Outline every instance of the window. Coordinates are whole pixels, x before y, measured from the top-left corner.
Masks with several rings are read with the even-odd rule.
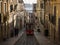
[[[0,2],[0,24],[1,24],[1,8],[2,8],[2,3]],[[1,0],[0,0],[1,1]]]
[[[3,22],[5,23],[7,19],[7,16],[3,16]]]
[[[0,14],[0,25],[1,23],[1,12]]]
[[[51,18],[50,19],[51,23],[55,25],[56,21],[56,17],[53,15],[49,17]]]
[[[34,4],[33,7],[33,11],[36,12],[36,4]]]
[[[17,5],[15,5],[14,8],[15,11],[17,9]]]
[[[49,14],[49,21],[50,19],[50,12]]]
[[[58,20],[58,30],[59,40],[60,42],[60,17]]]
[[[1,14],[2,3],[0,1],[0,12]]]
[[[53,1],[57,1],[55,0],[50,0]]]
[[[47,0],[44,0],[45,3]]]
[[[54,16],[51,14],[49,14],[49,18],[50,22],[52,22],[53,24],[54,20],[53,22]]]
[[[41,3],[40,6],[42,10],[44,7],[44,3]]]
[[[49,19],[52,23],[53,24],[55,25],[56,23],[56,6],[53,7],[54,11],[53,13],[55,14],[49,14]]]
[[[1,1],[3,0],[0,0]]]
[[[54,6],[54,24],[56,24],[56,6]]]
[[[6,3],[4,3],[4,13],[6,13]]]
[[[10,12],[14,11],[13,10],[13,5],[10,5]]]
[[[8,2],[8,0],[5,1]]]
[[[54,6],[54,16],[56,16],[56,6]]]
[[[23,0],[18,0],[19,3],[23,3]]]

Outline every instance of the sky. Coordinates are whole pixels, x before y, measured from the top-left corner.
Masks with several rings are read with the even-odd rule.
[[[31,4],[36,4],[37,2],[37,0],[23,0],[25,5],[25,9],[29,11],[27,12],[33,12],[30,10],[33,10],[33,5]]]
[[[37,0],[23,0],[25,4],[30,4],[37,3]]]
[[[32,4],[25,4],[25,8],[28,12],[32,12],[33,6]]]

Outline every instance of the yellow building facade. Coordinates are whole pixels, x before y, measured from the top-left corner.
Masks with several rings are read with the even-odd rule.
[[[59,2],[60,0],[50,0],[50,1],[47,1],[45,2],[45,28],[48,29],[49,32],[48,34],[50,35],[48,37],[51,41],[59,43],[60,42],[59,36],[60,37],[60,34],[59,33],[60,31],[59,30],[60,30],[59,26],[60,27],[60,25],[59,25],[60,23],[59,23],[60,20],[59,19],[60,19],[60,16],[59,17],[60,13],[59,12],[60,12],[60,9],[59,8],[60,8],[60,5],[59,4],[60,4],[60,2]],[[47,25],[48,24],[48,25]],[[47,27],[46,27],[47,26]]]
[[[0,30],[0,37],[1,41],[4,37],[6,37],[6,33],[7,34],[5,31],[7,31],[6,25],[7,21],[7,11],[8,13],[7,8],[8,4],[7,6],[7,1],[5,0],[1,0],[0,7],[1,7],[0,11],[1,9],[1,21],[0,25],[1,23],[0,27],[1,25]],[[4,36],[4,35],[5,35],[5,36]]]
[[[42,33],[43,35],[44,33],[44,1],[42,0],[37,0],[36,10],[36,14],[38,18],[38,24],[37,28],[39,26]]]
[[[48,34],[48,39],[49,37],[52,41],[55,40],[55,33],[56,29],[55,31],[56,23],[55,25],[56,17],[56,13],[55,15],[56,11],[55,10],[56,8],[54,4],[52,4],[50,3],[54,1],[46,1],[45,4],[45,26],[44,24],[45,28],[46,29],[47,29],[49,33]]]
[[[40,21],[39,22],[40,22],[40,27],[42,27],[40,28],[45,36],[45,30],[47,30],[48,33],[47,34],[48,36],[47,36],[50,41],[55,42],[59,44],[60,43],[60,13],[59,12],[60,12],[60,9],[59,9],[60,8],[60,0],[44,0],[44,1],[41,0],[37,0],[36,13],[37,13],[37,15]],[[41,12],[42,12],[41,5],[42,2],[44,2],[43,4],[45,5],[43,7],[44,7],[43,14],[44,14],[44,16],[41,16]],[[41,20],[43,18],[44,23],[42,25]],[[39,10],[39,11],[38,11]],[[42,29],[41,28],[42,28]]]

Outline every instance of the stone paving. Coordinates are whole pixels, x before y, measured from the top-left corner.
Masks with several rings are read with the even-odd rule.
[[[34,32],[34,36],[26,36],[24,32],[25,31],[23,31],[19,33],[18,36],[19,37],[15,37],[11,38],[4,42],[1,42],[0,45],[58,45],[50,41],[40,33],[36,31]]]
[[[57,45],[57,44],[50,41],[40,33],[38,32],[34,32],[36,38],[40,45]]]
[[[13,45],[19,40],[22,35],[23,35],[24,31],[21,31],[18,35],[18,36],[10,38],[7,40],[0,43],[0,45]]]
[[[34,35],[30,36],[32,35],[28,36],[27,36],[25,32],[22,37],[21,35],[21,39],[20,37],[19,41],[16,41],[18,42],[14,45],[39,45],[39,44],[36,39]]]

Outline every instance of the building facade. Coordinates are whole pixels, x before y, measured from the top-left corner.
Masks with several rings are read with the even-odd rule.
[[[37,14],[36,14],[38,18],[38,23],[40,24],[36,27],[38,28],[39,25],[40,28],[43,35],[44,33],[44,19],[45,21],[44,16],[44,0],[37,0],[36,11]]]
[[[60,1],[59,3],[60,0],[42,0],[44,1],[40,0],[37,0],[37,4],[36,9],[38,10],[36,10],[38,18],[39,18],[40,27],[42,27],[40,29],[42,30],[42,34],[46,36],[49,40],[53,42],[57,42],[59,45],[60,41],[60,32],[59,34],[60,30],[60,12],[59,14],[60,10],[59,7],[60,9]],[[38,17],[38,15],[39,15],[39,16]]]
[[[18,9],[17,11],[18,1],[19,1],[21,3],[23,3],[22,0],[19,0],[21,1],[17,0],[0,0],[0,41],[7,40],[5,39],[12,37],[10,36],[14,36],[14,27],[16,27],[16,20]],[[13,34],[12,35],[12,33],[13,33]]]
[[[60,25],[59,27],[59,19],[60,15],[59,17],[60,13],[59,14],[60,9],[58,8],[60,8],[59,4],[60,4],[60,2],[59,2],[60,0],[45,0],[44,2],[45,4],[45,25],[44,25],[46,29],[47,29],[49,33],[48,32],[48,37],[51,41],[56,42],[59,44],[60,40],[59,39],[60,36],[59,31],[60,33],[59,29]]]

